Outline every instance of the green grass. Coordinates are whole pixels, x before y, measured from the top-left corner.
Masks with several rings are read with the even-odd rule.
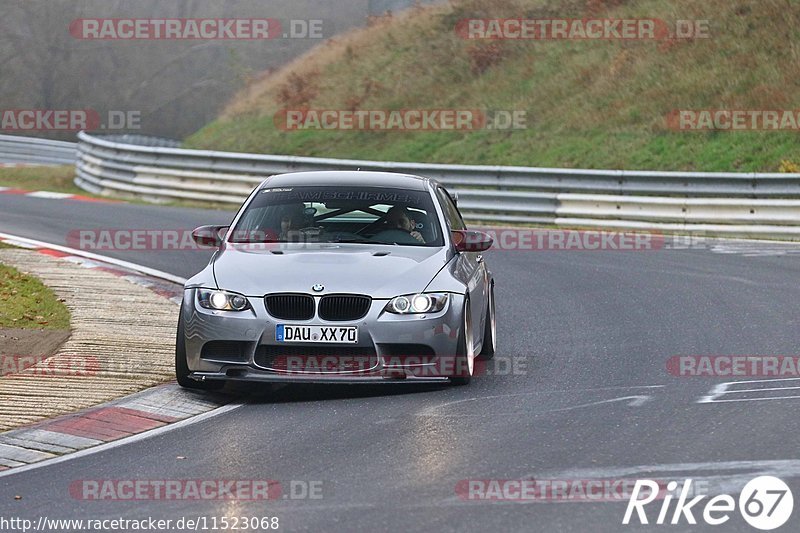
[[[0,264],[0,327],[28,329],[69,329],[70,315],[66,307],[51,290],[35,278],[21,273],[16,269]]]
[[[676,0],[669,2],[656,0],[456,0],[444,6],[419,8],[324,43],[286,67],[255,82],[232,101],[218,119],[187,139],[187,147],[294,155],[473,164],[498,164],[564,167],[723,171],[778,171],[783,161],[800,162],[800,132],[680,132],[669,129],[665,117],[675,109],[800,109],[800,4],[789,0]],[[586,18],[588,4],[613,6],[591,16],[621,18],[658,18],[668,20],[709,19],[712,38],[678,41],[499,41],[487,70],[473,69],[476,52],[493,42],[467,41],[454,35],[455,22],[468,17]],[[280,110],[305,106],[314,109],[464,109],[525,110],[528,128],[513,131],[409,132],[285,131],[276,128],[272,117]]]
[[[32,191],[40,190],[93,196],[75,185],[73,181],[75,174],[74,166],[68,165],[63,166],[19,167],[0,168],[0,186],[16,188]]]

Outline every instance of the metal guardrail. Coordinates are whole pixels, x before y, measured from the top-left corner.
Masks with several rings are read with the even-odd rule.
[[[78,144],[74,142],[57,141],[35,137],[0,135],[0,164],[11,164],[70,165],[76,164]],[[104,136],[104,139],[112,142],[150,147],[179,148],[182,142],[173,139],[137,134],[117,134]]]
[[[76,143],[21,136],[0,135],[0,164],[29,164],[52,165],[75,164],[77,155],[77,147]]]
[[[165,137],[130,133],[124,133],[120,134],[111,134],[103,135],[102,139],[113,142],[125,144],[131,144],[141,146],[171,148],[178,148],[182,145],[181,141]]]
[[[800,174],[711,173],[560,169],[386,162],[266,155],[141,146],[117,142],[80,132],[75,184],[97,194],[125,194],[155,201],[185,199],[203,202],[238,204],[266,177],[279,173],[308,170],[380,170],[416,174],[435,178],[458,193],[460,208],[468,220],[495,223],[529,223],[592,227],[624,228],[673,232],[694,232],[764,238],[800,238]]]

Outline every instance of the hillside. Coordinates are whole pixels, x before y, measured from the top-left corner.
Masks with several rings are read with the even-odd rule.
[[[189,146],[226,150],[316,156],[453,163],[526,165],[566,167],[727,171],[776,171],[800,162],[800,131],[794,128],[777,131],[681,131],[671,127],[668,118],[676,110],[800,110],[800,4],[790,0],[549,0],[454,0],[450,4],[423,8],[376,20],[370,27],[354,31],[320,45],[282,69],[253,83],[231,101],[221,116],[188,139]],[[454,28],[465,18],[503,18],[576,19],[584,18],[659,19],[674,27],[676,20],[708,20],[709,38],[641,40],[467,40],[458,35]],[[433,131],[326,131],[315,129],[285,131],[275,117],[283,109],[319,110],[479,109],[525,111],[525,128],[511,130]]]

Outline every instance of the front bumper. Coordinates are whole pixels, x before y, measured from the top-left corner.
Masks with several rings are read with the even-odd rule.
[[[366,316],[358,321],[348,322],[330,322],[317,318],[305,321],[276,320],[267,313],[263,298],[248,298],[252,309],[242,312],[213,311],[200,307],[196,301],[196,289],[185,289],[181,312],[184,325],[187,364],[191,372],[189,377],[198,381],[213,380],[267,382],[320,383],[441,383],[447,381],[447,376],[442,373],[436,358],[456,358],[464,296],[452,293],[446,306],[441,312],[425,315],[399,315],[383,312],[388,300],[373,300]],[[263,360],[257,357],[258,350],[267,347],[279,348],[288,345],[275,340],[275,332],[277,324],[307,325],[358,326],[358,343],[343,345],[313,343],[308,349],[330,349],[331,355],[343,347],[352,347],[374,352],[375,364],[356,370],[329,371],[277,370],[263,366]],[[212,342],[235,343],[239,348],[234,355],[224,353],[211,353],[203,347]],[[424,348],[425,356],[408,358],[397,357],[398,347],[413,346]]]

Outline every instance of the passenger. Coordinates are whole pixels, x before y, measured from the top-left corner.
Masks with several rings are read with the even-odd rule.
[[[414,238],[419,241],[424,243],[425,241],[420,232],[416,231],[416,223],[413,219],[410,212],[405,207],[399,206],[394,206],[388,210],[385,219],[389,227],[389,228],[402,230],[407,232]]]

